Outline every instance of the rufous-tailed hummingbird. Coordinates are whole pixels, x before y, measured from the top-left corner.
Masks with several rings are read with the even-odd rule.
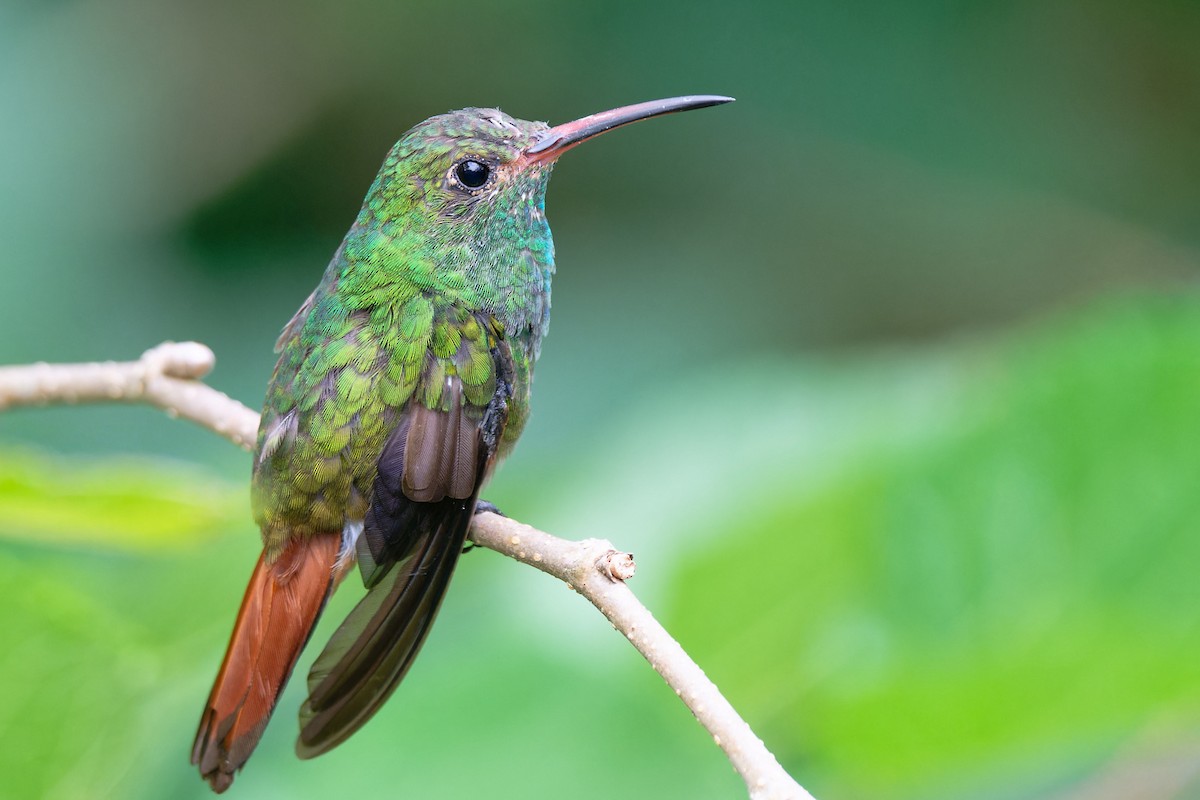
[[[470,108],[430,118],[407,132],[388,154],[354,222],[318,285],[284,329],[275,347],[280,356],[266,394],[253,465],[252,499],[265,546],[246,590],[227,651],[202,716],[190,760],[217,793],[227,789],[263,734],[274,706],[330,595],[357,559],[367,593],[332,636],[310,670],[296,751],[302,759],[322,754],[345,740],[379,709],[407,672],[430,629],[467,535],[482,484],[519,437],[529,411],[532,369],[548,326],[555,251],[543,207],[553,164],[566,150],[605,131],[645,118],[729,102],[726,96],[684,96],[618,108],[557,126],[515,119],[497,110]]]

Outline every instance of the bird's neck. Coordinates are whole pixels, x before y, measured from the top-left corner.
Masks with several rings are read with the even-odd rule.
[[[344,307],[366,311],[382,306],[395,306],[420,293],[448,305],[458,305],[496,317],[512,341],[523,346],[531,360],[536,358],[549,323],[551,280],[554,273],[554,246],[541,201],[529,201],[516,208],[498,208],[467,226],[411,213],[381,220],[367,204],[330,264],[321,287],[341,295]]]

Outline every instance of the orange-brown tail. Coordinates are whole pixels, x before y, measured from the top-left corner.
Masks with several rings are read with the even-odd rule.
[[[216,792],[221,793],[231,785],[235,773],[247,761],[261,737],[276,703],[333,587],[340,536],[332,534],[294,539],[271,564],[261,556],[253,573],[238,614],[227,652],[204,710],[194,744],[191,761]]]

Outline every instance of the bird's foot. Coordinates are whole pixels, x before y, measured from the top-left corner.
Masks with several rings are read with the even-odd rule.
[[[492,513],[502,517],[507,517],[504,513],[500,511],[496,505],[486,500],[478,500],[475,509],[475,514],[477,515],[481,513]]]
[[[482,513],[492,513],[502,517],[506,516],[498,508],[495,504],[485,500],[478,500],[475,509],[475,515]],[[478,547],[474,542],[468,541],[462,549],[462,553],[466,553]]]

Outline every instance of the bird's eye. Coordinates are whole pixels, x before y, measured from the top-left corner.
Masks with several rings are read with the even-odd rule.
[[[455,168],[454,173],[459,182],[466,188],[475,189],[482,187],[488,180],[491,170],[487,164],[473,159],[468,159],[459,163]]]

